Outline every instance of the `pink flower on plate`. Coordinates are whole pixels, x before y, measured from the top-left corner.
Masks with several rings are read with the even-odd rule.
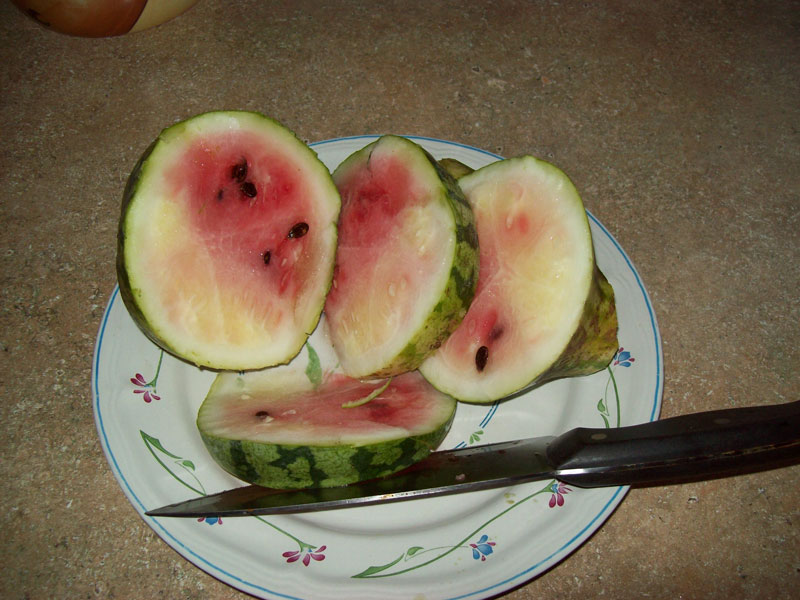
[[[147,382],[141,373],[136,373],[135,377],[134,377],[129,380],[138,388],[133,390],[135,394],[143,394],[143,398],[146,403],[149,403],[153,400],[160,401],[160,396],[156,395],[154,386],[152,382]]]
[[[549,508],[559,507],[563,506],[565,501],[564,496],[572,490],[563,483],[561,482],[554,482],[550,487],[552,494],[549,503]]]
[[[286,558],[286,563],[292,563],[302,559],[303,566],[309,566],[312,559],[315,561],[321,561],[325,559],[324,552],[326,550],[326,546],[324,545],[317,548],[308,548],[295,551],[287,551],[282,553],[282,556]]]

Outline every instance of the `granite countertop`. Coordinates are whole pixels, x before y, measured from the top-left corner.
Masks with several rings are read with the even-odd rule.
[[[0,167],[1,353],[2,480],[2,598],[246,598],[179,556],[141,519],[123,494],[101,449],[93,416],[91,363],[101,318],[115,286],[115,237],[122,189],[136,159],[163,127],[207,109],[248,109],[270,114],[308,141],[371,133],[396,133],[446,139],[509,156],[529,153],[553,161],[571,175],[588,208],[626,250],[649,292],[663,338],[664,374],[662,418],[701,410],[792,401],[800,387],[800,132],[800,2],[661,2],[277,2],[204,0],[182,16],[156,28],[117,38],[85,39],[48,32],[4,1],[0,6]],[[800,586],[800,466],[700,483],[633,490],[590,540],[547,573],[508,592],[506,598],[791,598]]]

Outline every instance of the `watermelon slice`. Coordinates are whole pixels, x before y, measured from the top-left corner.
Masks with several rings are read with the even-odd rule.
[[[556,378],[591,373],[606,367],[617,349],[617,322],[613,289],[596,266],[588,220],[578,192],[563,171],[546,162],[529,156],[495,162],[460,178],[459,183],[474,211],[480,244],[480,277],[475,298],[463,322],[441,347],[419,367],[423,375],[437,388],[463,401],[479,403],[491,402]]]
[[[248,112],[208,112],[165,129],[141,157],[126,186],[119,227],[117,265],[121,296],[132,317],[149,338],[175,355],[200,366],[220,369],[247,370],[285,363],[295,356],[318,322],[332,277],[340,200],[328,170],[305,144],[279,123],[260,114]]]
[[[384,136],[350,156],[335,170],[333,177],[342,197],[342,211],[339,223],[339,240],[333,284],[325,306],[333,344],[339,356],[343,371],[354,378],[386,377],[415,369],[447,338],[464,316],[475,292],[478,264],[477,237],[472,213],[454,179],[420,146],[408,139],[396,136]]]
[[[390,474],[421,460],[440,444],[449,430],[455,413],[456,401],[434,389],[418,372],[407,373],[385,381],[362,382],[337,373],[329,374],[317,387],[301,370],[279,368],[241,374],[223,373],[218,375],[198,413],[197,423],[202,439],[213,458],[229,473],[247,482],[274,488],[331,487]]]

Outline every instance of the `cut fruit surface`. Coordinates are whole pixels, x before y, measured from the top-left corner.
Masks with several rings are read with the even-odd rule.
[[[477,283],[478,254],[473,215],[454,179],[422,148],[408,139],[395,136],[384,136],[346,159],[335,171],[333,177],[342,197],[342,210],[339,222],[339,240],[333,284],[325,306],[332,339],[344,372],[353,377],[385,377],[415,369],[454,329],[466,313]]]
[[[317,387],[298,369],[268,369],[244,374],[224,373],[218,375],[198,413],[197,425],[204,443],[215,460],[229,473],[248,482],[275,488],[325,487],[343,485],[392,473],[422,459],[439,445],[449,430],[455,411],[456,401],[436,390],[417,372],[406,373],[387,381],[361,382],[339,374],[329,374]]]
[[[328,170],[305,144],[279,123],[257,113],[234,111],[205,113],[165,129],[142,156],[129,179],[124,196],[118,239],[117,269],[121,295],[131,315],[147,336],[171,353],[198,365],[219,369],[255,369],[287,362],[298,352],[318,321],[332,275],[340,200]]]
[[[458,179],[475,215],[480,247],[480,276],[476,295],[462,323],[447,340],[419,369],[435,387],[461,400],[471,402],[490,402],[554,378],[594,372],[606,366],[616,350],[617,321],[612,289],[595,264],[589,221],[577,191],[565,174],[555,166],[529,156],[495,162]]]

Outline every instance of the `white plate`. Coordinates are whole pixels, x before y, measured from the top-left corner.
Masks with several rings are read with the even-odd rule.
[[[401,598],[456,599],[493,597],[541,574],[574,551],[608,518],[627,492],[627,487],[596,489],[559,489],[553,481],[409,502],[289,516],[212,519],[148,518],[144,511],[184,499],[242,485],[217,467],[206,451],[195,428],[196,412],[215,376],[164,354],[142,335],[129,316],[115,288],[98,334],[93,367],[93,401],[98,434],[114,475],[133,506],[162,539],[193,564],[234,587],[260,598],[389,599]],[[462,404],[443,448],[564,432],[576,426],[611,427],[655,420],[660,412],[662,385],[662,351],[655,316],[644,286],[628,257],[607,230],[590,214],[597,261],[616,291],[621,349],[608,369],[588,377],[555,381],[510,402],[480,406]],[[476,168],[499,159],[496,155],[459,144],[419,137],[413,138],[438,158],[449,156]],[[375,139],[372,135],[313,143],[321,160],[332,169],[353,152]]]

